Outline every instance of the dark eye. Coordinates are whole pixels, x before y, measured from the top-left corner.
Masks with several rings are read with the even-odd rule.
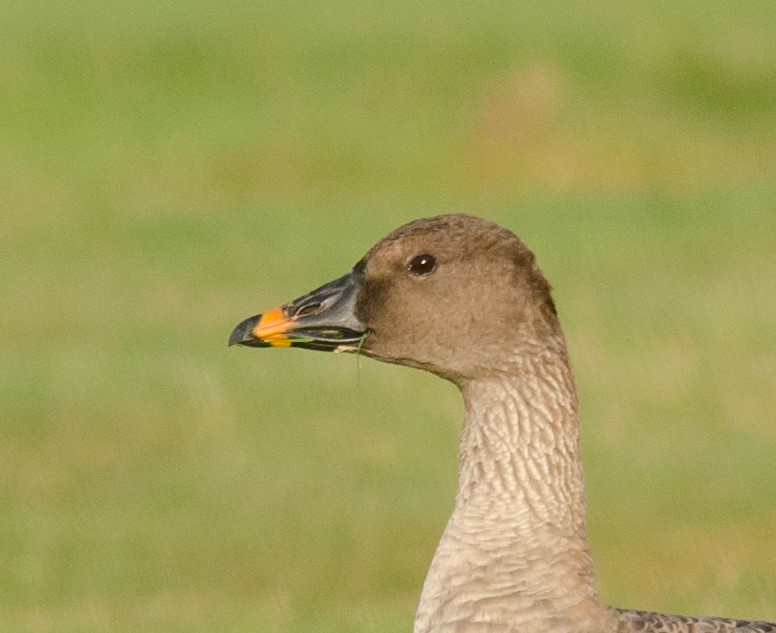
[[[418,276],[424,276],[433,272],[436,266],[436,260],[432,255],[426,254],[422,254],[414,257],[408,264],[407,269],[411,274]]]

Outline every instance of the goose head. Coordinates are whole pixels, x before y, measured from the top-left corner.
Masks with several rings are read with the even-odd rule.
[[[392,232],[371,248],[349,273],[293,301],[242,321],[232,332],[228,344],[258,347],[298,347],[326,351],[357,352],[380,360],[424,369],[460,385],[493,372],[514,371],[520,357],[547,347],[549,341],[561,336],[549,285],[536,264],[534,255],[513,233],[493,223],[470,216],[457,214],[412,221]]]

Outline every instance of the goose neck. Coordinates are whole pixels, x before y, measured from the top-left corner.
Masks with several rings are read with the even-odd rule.
[[[570,536],[583,537],[585,505],[580,452],[576,393],[571,372],[566,361],[555,362],[551,357],[532,362],[523,362],[517,371],[464,385],[465,419],[460,446],[461,467],[456,507],[486,516],[490,513],[509,512],[529,528],[539,525],[550,525]]]

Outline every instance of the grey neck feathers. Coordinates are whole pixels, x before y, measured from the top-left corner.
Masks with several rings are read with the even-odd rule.
[[[511,371],[464,384],[465,421],[461,436],[459,485],[455,506],[426,579],[415,625],[415,633],[542,630],[565,631],[583,630],[587,614],[602,618],[604,608],[595,599],[595,579],[585,531],[585,504],[580,455],[576,392],[564,349],[532,355],[520,354]]]

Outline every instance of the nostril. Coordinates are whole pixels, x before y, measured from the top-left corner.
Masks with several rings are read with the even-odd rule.
[[[295,317],[303,317],[314,313],[320,310],[323,305],[319,302],[312,302],[314,303],[305,304],[295,313]]]

